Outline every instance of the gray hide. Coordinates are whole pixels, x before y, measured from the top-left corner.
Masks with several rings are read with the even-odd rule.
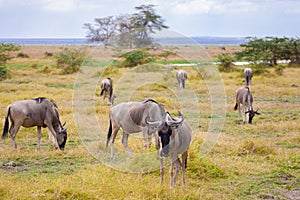
[[[184,89],[185,87],[185,83],[187,79],[187,72],[184,70],[180,69],[177,73],[176,76],[178,83],[178,89]]]
[[[192,130],[184,120],[183,122],[183,117],[180,112],[181,119],[173,119],[168,112],[166,116],[166,121],[165,125],[172,131],[171,135],[169,137],[169,141],[168,145],[163,147],[162,135],[165,134],[160,131],[158,137],[156,137],[157,143],[157,147],[159,155],[160,165],[161,181],[163,184],[164,176],[164,168],[163,157],[170,156],[171,160],[170,173],[170,186],[171,188],[175,186],[176,181],[180,168],[182,171],[182,183],[185,188],[185,180],[184,173],[187,166],[188,149],[190,145],[192,137]],[[169,148],[169,154],[163,154],[165,148]],[[181,154],[183,158],[180,160],[178,156]],[[175,175],[174,172],[174,167],[176,167]]]
[[[235,110],[239,109],[239,119],[242,111],[243,124],[245,124],[246,118],[246,114],[249,113],[249,119],[248,123],[251,124],[252,122],[253,117],[257,114],[261,114],[256,111],[258,110],[254,111],[252,105],[253,101],[253,97],[250,91],[249,87],[241,87],[243,88],[239,88],[236,93],[236,103],[234,109]],[[240,104],[242,104],[242,109],[240,108]]]
[[[54,147],[57,149],[62,149],[63,151],[67,139],[67,135],[66,128],[64,128],[60,121],[59,116],[56,105],[51,100],[42,97],[37,99],[16,101],[7,107],[7,111],[4,128],[2,136],[3,139],[6,138],[9,128],[9,132],[12,138],[12,144],[16,149],[17,145],[15,139],[20,127],[32,127],[37,126],[38,140],[38,149],[40,149],[41,127],[48,127],[53,136]],[[10,129],[9,126],[9,118],[11,122]]]
[[[107,79],[103,79],[100,86],[101,86],[101,91],[100,96],[103,96],[103,103],[106,97],[107,99],[108,97],[109,103],[107,104],[112,105],[114,104],[115,95],[113,95],[113,84],[111,78],[105,78]]]
[[[143,133],[144,142],[144,146],[148,145],[150,148],[151,140],[151,134],[155,132],[161,128],[165,120],[165,111],[162,105],[153,100],[149,99],[142,102],[133,102],[121,103],[111,108],[110,113],[110,124],[108,133],[107,138],[106,148],[108,147],[108,143],[111,142],[111,158],[114,159],[114,142],[118,131],[122,127],[123,133],[122,142],[130,156],[131,154],[130,150],[128,147],[128,138],[129,134],[141,132]],[[148,119],[149,123],[146,123],[146,118]]]
[[[246,86],[250,86],[250,85],[252,81],[253,73],[251,68],[245,68],[244,71],[245,82]]]

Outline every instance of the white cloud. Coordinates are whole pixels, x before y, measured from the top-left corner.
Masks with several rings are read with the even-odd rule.
[[[58,12],[66,12],[71,11],[75,9],[76,9],[76,2],[73,0],[43,0],[45,1],[40,1],[42,4],[42,8],[47,11]]]
[[[254,12],[258,10],[261,6],[261,5],[252,1],[248,0],[242,0],[238,1],[232,0],[193,0],[189,1],[175,1],[172,5],[170,10],[174,13],[187,15],[204,14],[220,14],[234,12]]]

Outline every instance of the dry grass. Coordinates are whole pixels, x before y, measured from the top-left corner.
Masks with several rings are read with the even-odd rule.
[[[10,62],[12,78],[0,83],[0,115],[3,123],[6,105],[17,100],[43,96],[56,100],[63,121],[67,121],[69,138],[64,152],[55,151],[47,136],[46,130],[43,130],[41,151],[37,151],[37,136],[35,128],[21,129],[17,136],[18,149],[12,149],[10,138],[0,142],[0,199],[257,199],[266,198],[293,199],[299,196],[300,136],[300,114],[299,92],[300,80],[298,76],[300,68],[286,68],[282,76],[278,76],[272,69],[269,75],[254,76],[252,88],[254,99],[254,108],[259,108],[262,114],[254,118],[254,125],[237,125],[238,113],[233,111],[235,90],[244,84],[239,72],[225,73],[221,74],[226,96],[226,119],[223,130],[210,153],[202,158],[199,153],[208,132],[212,109],[208,87],[201,74],[193,67],[185,67],[189,75],[187,91],[177,91],[174,85],[174,76],[178,68],[161,65],[153,67],[149,66],[142,66],[135,69],[114,68],[105,66],[107,62],[115,52],[111,49],[90,49],[90,54],[99,62],[98,66],[85,67],[78,74],[63,75],[52,66],[56,61],[52,58],[44,58],[43,52],[58,52],[60,47],[25,47],[22,51],[31,57],[27,59],[15,59]],[[112,162],[104,148],[108,126],[108,114],[110,107],[99,96],[99,81],[106,76],[111,76],[115,83],[116,103],[131,100],[141,100],[147,98],[154,98],[165,105],[166,109],[175,115],[179,109],[183,110],[187,120],[193,128],[193,141],[191,145],[186,175],[187,189],[182,189],[179,175],[177,188],[170,191],[168,169],[166,172],[165,183],[161,185],[155,148],[148,150],[143,148],[140,133],[129,137],[129,146],[133,152],[138,153],[134,159],[127,159],[127,154],[120,151],[116,154],[117,162]],[[197,48],[185,46],[174,48],[177,52],[188,60],[198,60]],[[116,141],[116,147],[123,151],[120,132]],[[215,49],[213,56],[221,51],[216,47],[208,47],[207,51]],[[127,173],[131,171],[144,170],[148,173]],[[77,96],[86,104],[80,108],[81,101],[76,101]],[[138,155],[146,152],[150,155],[145,157]],[[32,63],[37,63],[36,67],[31,67]],[[42,70],[48,65],[46,73]],[[236,49],[227,47],[227,51]],[[142,84],[146,80],[154,81]],[[159,80],[158,84],[151,77]],[[4,124],[0,123],[0,131]]]

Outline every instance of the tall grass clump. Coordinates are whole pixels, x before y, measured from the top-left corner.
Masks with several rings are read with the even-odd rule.
[[[69,74],[74,73],[79,71],[81,65],[86,58],[86,54],[84,50],[80,49],[71,49],[65,48],[56,56],[57,62],[57,67],[62,69],[64,74]]]

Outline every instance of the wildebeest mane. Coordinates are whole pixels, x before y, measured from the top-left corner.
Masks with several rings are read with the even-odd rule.
[[[143,103],[147,103],[150,102],[158,104],[155,100],[151,99],[146,99],[148,100],[144,100]]]
[[[58,108],[57,104],[54,102],[54,100],[46,98],[47,97],[40,97],[36,98],[33,98],[33,100],[34,100],[38,103],[42,103],[46,100],[48,99],[55,107],[56,108]]]
[[[142,120],[143,116],[144,113],[147,108],[147,104],[143,104],[139,106],[136,106],[132,108],[129,110],[129,114],[132,120],[135,124],[140,125],[142,124]]]

